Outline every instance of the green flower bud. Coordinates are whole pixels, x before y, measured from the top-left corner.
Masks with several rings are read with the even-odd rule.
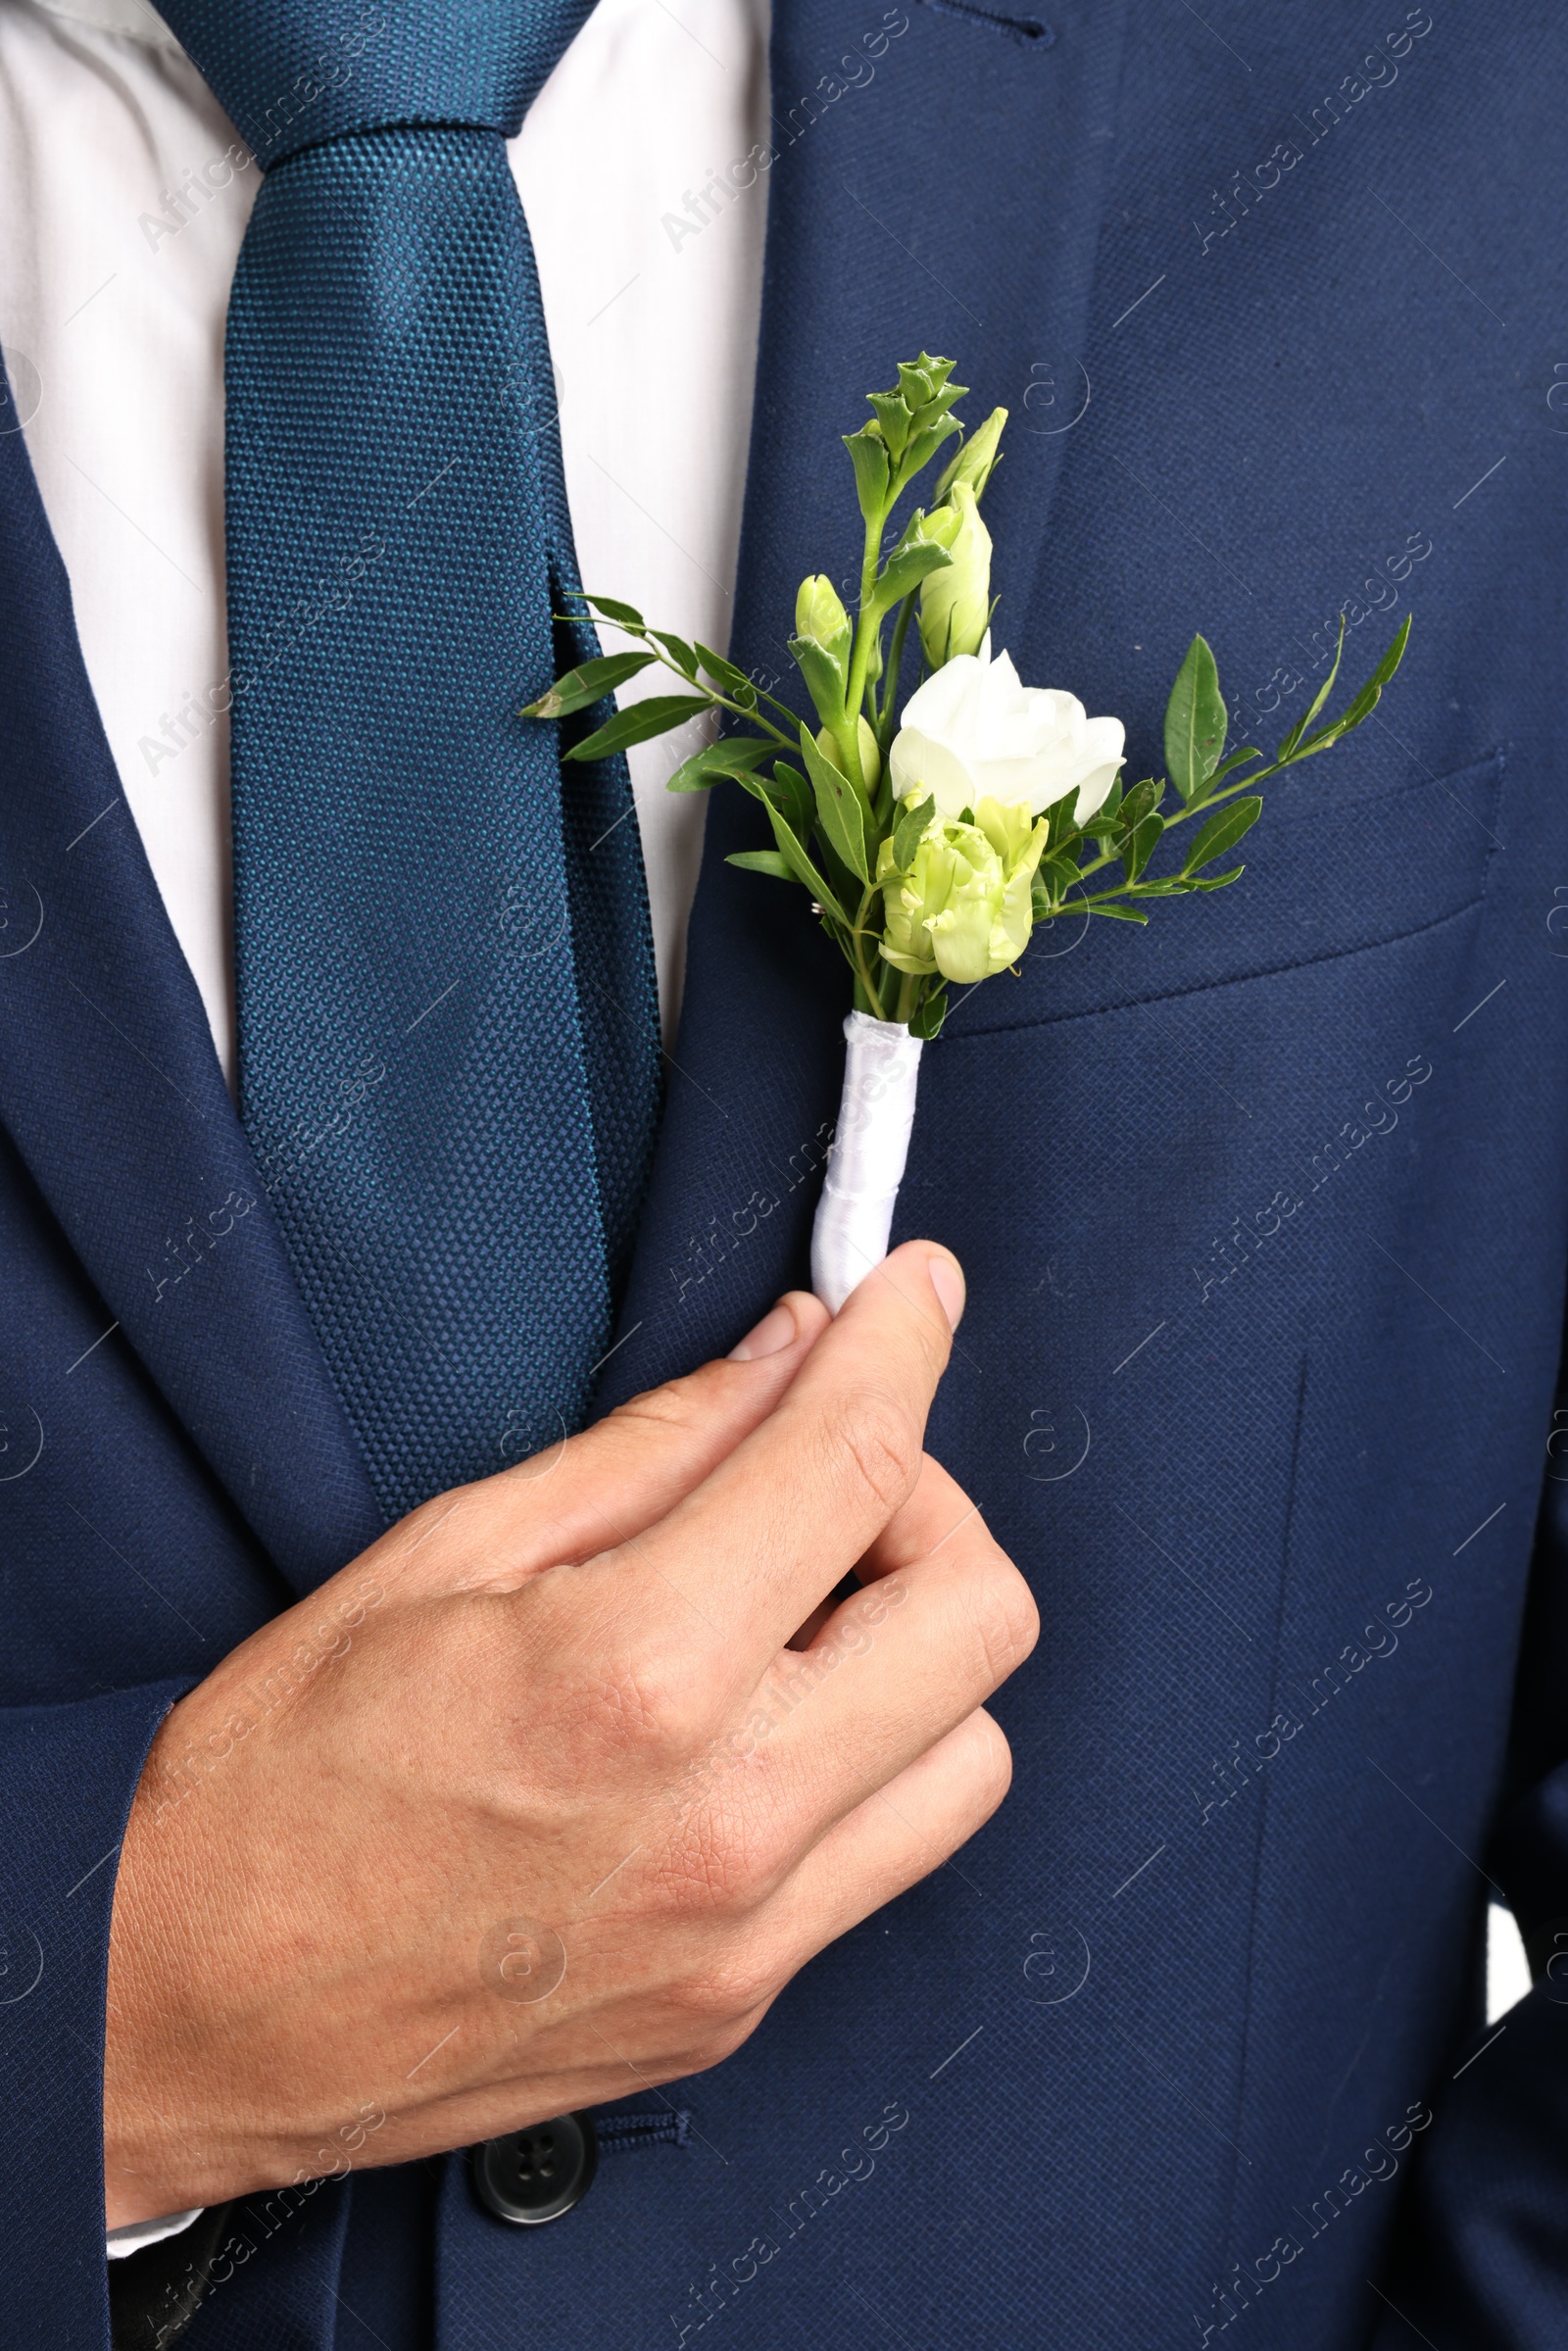
[[[977,501],[982,496],[998,459],[1000,439],[1009,412],[999,406],[963,443],[939,479],[934,494],[934,503],[939,504],[949,497],[956,482],[965,482],[972,490]]]
[[[875,735],[863,713],[858,720],[858,741],[863,780],[868,794],[874,791],[880,776],[881,759]],[[823,726],[816,738],[816,747],[841,775],[848,774],[838,743],[830,730]]]
[[[944,411],[965,395],[967,387],[951,384],[953,362],[922,352],[917,362],[899,364],[899,393],[917,423],[929,422],[931,410]]]
[[[797,597],[795,633],[799,638],[811,640],[847,670],[852,642],[852,627],[845,608],[831,580],[825,575],[817,574],[803,580]]]
[[[919,631],[929,666],[935,670],[956,656],[977,654],[989,624],[992,541],[979,514],[975,494],[967,482],[957,481],[953,488],[950,503],[923,519],[920,533],[948,549],[951,564],[928,574],[920,585]]]
[[[911,408],[900,393],[867,394],[868,402],[873,408],[881,436],[894,458],[902,457],[906,447],[913,421]]]
[[[789,648],[805,677],[820,719],[833,723],[843,714],[854,635],[847,612],[831,581],[824,575],[814,575],[802,582],[797,598],[796,631]]]
[[[881,844],[877,875],[884,901],[883,957],[897,969],[923,976],[938,973],[958,984],[973,984],[1013,964],[1027,946],[1032,927],[1031,883],[1045,846],[1049,823],[1033,820],[1027,803],[1005,808],[987,798],[972,824],[937,817],[921,836],[906,870],[899,871],[891,837]]]

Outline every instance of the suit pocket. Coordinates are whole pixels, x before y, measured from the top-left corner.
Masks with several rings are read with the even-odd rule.
[[[1056,32],[1036,15],[1019,10],[1005,10],[977,4],[977,0],[919,0],[934,15],[952,18],[982,30],[1002,35],[1019,44],[1043,50],[1055,46]]]
[[[1482,898],[1493,848],[1504,756],[1499,751],[1445,777],[1325,803],[1308,768],[1292,795],[1278,794],[1244,846],[1245,878],[1213,899],[1153,902],[1147,929],[1072,915],[1037,929],[1015,983],[999,980],[960,1001],[948,1026],[955,1038],[1042,1025],[1311,964],[1413,934],[1449,918]]]

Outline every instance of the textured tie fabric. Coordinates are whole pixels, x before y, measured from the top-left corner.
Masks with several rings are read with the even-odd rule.
[[[236,961],[242,1114],[313,1321],[389,1518],[452,1484],[496,1470],[562,1436],[584,1412],[643,1189],[658,1104],[657,1000],[640,847],[623,761],[561,771],[557,731],[514,715],[562,668],[597,649],[582,624],[552,623],[576,584],[545,329],[531,246],[504,149],[592,0],[404,0],[361,10],[318,0],[161,0],[162,10],[266,171],[236,272],[227,332],[227,522]]]

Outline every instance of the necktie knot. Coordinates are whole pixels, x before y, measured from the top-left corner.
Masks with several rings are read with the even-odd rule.
[[[265,170],[305,148],[352,134],[416,124],[462,125],[515,136],[526,112],[592,7],[594,0],[162,0],[162,13]]]

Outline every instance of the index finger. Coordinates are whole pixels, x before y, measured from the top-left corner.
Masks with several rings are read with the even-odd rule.
[[[858,1559],[907,1498],[920,1472],[926,1419],[963,1306],[962,1273],[952,1253],[929,1242],[906,1242],[863,1280],[817,1342],[773,1411],[698,1488],[618,1558],[628,1583],[647,1578],[649,1606],[667,1619],[673,1591],[688,1604],[675,1628],[690,1657],[693,1646],[710,1648],[715,1681],[749,1690],[797,1625]]]

